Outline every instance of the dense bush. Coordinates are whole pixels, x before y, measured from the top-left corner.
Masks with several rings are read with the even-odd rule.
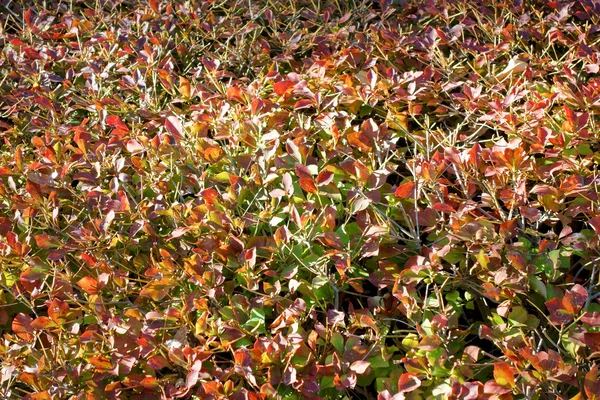
[[[25,398],[374,399],[599,399],[600,315],[599,260],[600,204],[598,200],[600,144],[600,5],[594,1],[327,1],[71,1],[38,1],[33,4],[4,1],[0,12],[2,52],[0,58],[0,330],[0,397]]]

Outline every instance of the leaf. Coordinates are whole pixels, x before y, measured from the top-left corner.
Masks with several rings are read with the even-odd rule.
[[[40,202],[43,200],[43,197],[40,185],[29,180],[27,180],[26,183],[26,190],[32,197],[35,201]]]
[[[567,291],[563,297],[562,302],[564,309],[572,315],[576,315],[580,310],[586,302],[588,297],[588,291],[582,286],[576,283],[572,289]]]
[[[179,80],[179,91],[182,96],[186,99],[189,99],[191,96],[191,88],[190,81],[184,77],[180,77]]]
[[[28,396],[28,400],[50,400],[53,398],[52,397],[48,391],[49,390],[45,390],[40,392],[29,394]]]
[[[40,316],[33,320],[31,324],[31,328],[35,330],[39,330],[52,328],[56,328],[58,325],[51,319],[45,316]]]
[[[166,118],[165,123],[165,127],[167,130],[175,139],[180,140],[183,138],[183,131],[182,122],[180,118],[176,116],[172,115]]]
[[[593,227],[597,234],[600,234],[600,216],[596,216],[588,220],[588,223]]]
[[[210,147],[205,150],[204,151],[203,156],[209,163],[214,164],[218,162],[223,156],[223,150],[219,147]]]
[[[100,293],[100,291],[98,287],[98,282],[95,278],[88,276],[81,278],[77,283],[77,285],[81,287],[87,294],[94,295]]]
[[[395,196],[398,198],[406,199],[410,198],[411,199],[415,197],[415,187],[416,185],[414,181],[411,181],[406,183],[402,184],[397,188],[395,192]]]
[[[93,357],[90,357],[88,360],[89,363],[94,366],[97,372],[104,372],[112,370],[113,368],[111,361],[107,357],[103,356],[97,356]]]
[[[133,154],[142,153],[145,149],[138,141],[134,139],[129,139],[131,140],[128,140],[125,147],[126,147],[127,151]]]
[[[39,234],[34,237],[35,240],[38,247],[42,249],[55,248],[60,244],[57,238],[49,236],[46,234]]]
[[[592,400],[596,400],[600,399],[600,380],[598,376],[598,365],[594,365],[590,370],[585,376],[584,381],[584,390],[586,394],[588,399]]]
[[[163,368],[172,368],[172,366],[170,362],[164,357],[160,355],[155,355],[151,357],[150,357],[147,362],[150,367],[157,371]]]
[[[62,300],[55,298],[48,307],[48,316],[55,322],[60,325],[63,325],[66,321],[66,317],[70,309],[68,304]]]
[[[367,361],[359,360],[360,361],[355,361],[350,367],[350,369],[360,375],[365,373],[365,372],[369,367],[371,362]]]
[[[291,93],[293,88],[295,85],[295,83],[289,80],[284,80],[274,84],[273,87],[274,90],[277,95],[282,96],[288,93]]]
[[[230,86],[227,90],[227,99],[230,100],[239,102],[245,104],[246,101],[243,94],[242,90],[237,86]]]
[[[319,191],[318,190],[312,178],[300,178],[299,183],[300,187],[307,192],[314,194],[315,194]]]
[[[186,387],[189,388],[193,387],[198,381],[199,373],[202,367],[202,361],[200,360],[196,360],[191,367],[189,372],[186,377]]]
[[[525,61],[520,60],[519,58],[515,56],[509,62],[505,69],[499,74],[496,77],[498,81],[502,81],[508,77],[521,73],[522,73],[527,69],[528,65]]]
[[[303,99],[297,101],[294,106],[294,110],[296,111],[298,110],[311,108],[314,104],[314,101],[309,99]]]
[[[515,384],[514,375],[509,364],[505,362],[498,362],[494,364],[494,378],[497,383],[502,386],[514,388]]]
[[[411,392],[415,390],[421,386],[421,381],[416,377],[414,373],[408,372],[402,374],[398,380],[398,393],[406,393]]]
[[[33,319],[30,317],[22,313],[18,313],[14,318],[11,326],[14,333],[20,338],[27,341],[33,341],[33,329],[31,326]]]
[[[147,284],[140,292],[140,296],[150,298],[155,301],[159,301],[166,297],[169,291],[173,286],[172,280],[167,278],[163,278],[158,281],[153,281]]]
[[[106,118],[106,123],[111,127],[121,129],[125,131],[129,130],[126,124],[121,120],[119,116],[113,115],[108,115]]]

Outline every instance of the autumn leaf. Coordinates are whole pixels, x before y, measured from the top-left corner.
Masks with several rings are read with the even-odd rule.
[[[496,382],[500,385],[509,387],[513,388],[515,385],[514,375],[509,364],[504,362],[496,362],[494,365],[494,378]]]
[[[299,183],[300,187],[307,192],[314,194],[318,193],[318,190],[312,178],[300,178]]]
[[[415,182],[411,181],[400,185],[396,190],[395,192],[395,196],[402,199],[410,199],[414,198],[415,194],[415,190],[416,186]]]
[[[18,313],[13,319],[11,328],[14,333],[20,338],[26,341],[33,341],[33,329],[31,326],[33,319],[30,317],[22,313]]]
[[[295,85],[295,83],[288,80],[284,80],[278,82],[273,85],[273,89],[277,95],[282,96],[286,94],[291,93],[292,90]]]
[[[98,286],[98,282],[95,278],[88,276],[81,278],[77,283],[85,292],[91,295],[94,295],[99,293],[100,291]]]
[[[150,298],[155,301],[160,301],[169,294],[169,290],[173,288],[173,281],[167,278],[163,278],[157,281],[152,281],[142,288],[140,292],[140,296]]]
[[[63,325],[66,321],[67,314],[69,313],[70,308],[68,304],[62,300],[56,298],[49,304],[48,309],[48,315],[53,321],[59,325]]]
[[[407,393],[411,392],[415,390],[421,386],[421,379],[417,378],[415,374],[408,372],[402,374],[398,380],[398,389],[399,393]]]
[[[167,117],[165,122],[165,126],[168,132],[177,140],[181,140],[184,135],[182,123],[181,119],[176,116],[172,115]]]
[[[107,357],[103,356],[95,356],[90,358],[89,357],[88,362],[95,367],[96,371],[100,372],[104,372],[112,370],[113,368],[112,362]]]
[[[600,380],[598,374],[598,365],[594,365],[586,374],[584,380],[584,390],[586,395],[589,400],[596,400],[600,399]]]

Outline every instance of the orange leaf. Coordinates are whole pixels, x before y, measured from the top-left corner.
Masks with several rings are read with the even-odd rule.
[[[85,292],[91,295],[94,295],[99,293],[98,282],[95,278],[88,276],[81,278],[77,283]]]
[[[184,77],[180,77],[179,86],[179,91],[184,98],[189,99],[191,96],[191,88],[190,81]]]
[[[237,86],[230,86],[227,90],[227,99],[230,100],[237,101],[241,103],[245,103],[245,99],[242,90]]]
[[[291,92],[291,89],[295,86],[294,82],[287,80],[283,80],[285,81],[281,81],[274,84],[273,87],[274,90],[277,95],[281,96],[289,92]]]
[[[70,308],[68,304],[63,301],[59,299],[54,299],[48,307],[48,316],[55,322],[60,325],[66,322],[66,317],[68,313]]]
[[[44,391],[30,394],[28,398],[31,400],[49,400],[52,398],[48,391],[46,390]]]
[[[218,147],[209,147],[204,151],[203,155],[206,160],[207,161],[212,164],[216,163],[217,162],[221,159],[223,155],[223,151]]]
[[[401,198],[407,199],[408,198],[414,198],[415,194],[414,190],[416,186],[415,182],[411,181],[406,183],[402,184],[396,189],[395,194],[396,197]]]
[[[301,178],[299,181],[300,187],[307,192],[314,194],[316,194],[318,190],[312,178]]]
[[[113,367],[111,361],[106,357],[102,356],[98,356],[96,357],[92,357],[88,360],[90,364],[92,364],[95,368],[96,366],[96,371],[103,372],[113,369]]]
[[[33,320],[31,324],[31,328],[35,330],[54,328],[58,326],[56,323],[49,318],[44,316],[40,316]]]
[[[505,362],[498,362],[494,364],[494,373],[493,371],[495,381],[500,385],[506,387],[514,387],[515,385],[514,375],[509,364]]]
[[[163,278],[159,281],[153,281],[147,284],[140,292],[140,296],[150,298],[155,301],[159,301],[166,297],[170,288],[172,287],[172,281],[167,278]]]

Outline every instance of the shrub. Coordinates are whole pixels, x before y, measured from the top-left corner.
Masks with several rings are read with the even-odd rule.
[[[67,3],[52,0],[31,4],[4,2],[1,23],[0,137],[0,326],[2,330],[0,388],[3,398],[23,398],[379,399],[600,399],[597,359],[600,355],[598,145],[600,7],[594,1],[375,1],[371,2],[255,1],[78,1]]]

